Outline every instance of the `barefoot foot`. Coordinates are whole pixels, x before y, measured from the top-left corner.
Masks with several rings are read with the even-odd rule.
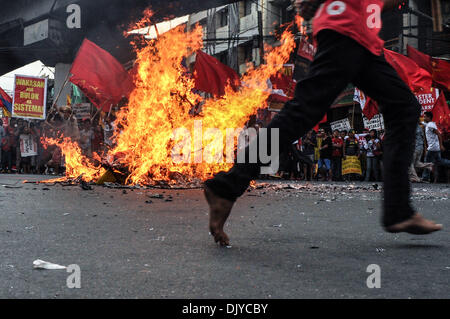
[[[442,224],[437,224],[432,221],[426,219],[416,212],[411,218],[403,222],[395,224],[386,228],[386,232],[394,233],[405,232],[418,235],[427,234],[432,233],[430,232],[438,231],[442,229]]]
[[[234,202],[227,200],[223,198],[219,197],[212,192],[212,190],[205,186],[204,191],[205,196],[210,208],[210,219],[209,226],[212,237],[213,236],[216,243],[218,242],[221,246],[229,246],[229,239],[227,235],[223,229],[225,223],[231,211]]]

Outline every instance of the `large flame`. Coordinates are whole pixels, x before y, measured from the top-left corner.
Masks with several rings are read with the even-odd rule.
[[[242,86],[237,92],[227,86],[224,97],[204,100],[197,94],[193,93],[194,83],[182,65],[182,60],[189,57],[197,50],[202,48],[202,30],[199,25],[187,33],[182,25],[165,33],[154,40],[147,41],[145,46],[137,50],[137,73],[135,77],[135,88],[129,99],[129,104],[118,112],[116,126],[121,128],[115,135],[116,147],[109,152],[109,156],[120,155],[120,163],[127,168],[130,173],[126,183],[133,184],[153,184],[157,181],[163,180],[174,184],[180,175],[190,178],[204,179],[214,173],[231,167],[230,154],[225,154],[226,134],[227,129],[238,129],[243,127],[250,115],[256,114],[257,110],[265,106],[269,95],[267,81],[271,75],[276,74],[287,61],[295,46],[294,37],[290,31],[283,32],[280,40],[281,45],[274,48],[266,46],[265,63],[258,67],[248,66],[248,70],[242,78]],[[51,142],[62,148],[68,169],[67,176],[74,177],[82,173],[85,180],[98,178],[99,170],[86,159],[81,158],[74,143],[64,139],[64,143]],[[187,146],[181,153],[189,161],[180,163],[173,160],[172,153],[182,139]],[[221,143],[214,143],[211,136],[206,136],[209,128],[219,129],[223,137]],[[204,103],[200,114],[192,115],[192,108],[200,102]],[[208,154],[220,160],[213,162],[201,157],[204,150],[209,150]],[[204,136],[196,133],[200,124]]]
[[[62,153],[65,157],[66,177],[73,178],[80,178],[86,182],[95,180],[99,178],[106,170],[99,165],[98,166],[94,165],[90,159],[83,155],[80,148],[77,143],[71,141],[71,139],[66,137],[61,139],[47,138],[42,139],[45,146],[51,145],[55,145],[60,148]],[[54,181],[59,181],[62,179],[55,179]]]

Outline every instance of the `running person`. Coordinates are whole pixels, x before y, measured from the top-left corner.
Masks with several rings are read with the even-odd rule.
[[[339,1],[327,0],[310,0],[304,1],[296,0],[296,6],[303,10],[309,4],[320,6],[315,14],[313,24],[313,35],[318,45],[317,52],[305,79],[296,84],[294,99],[286,103],[284,107],[273,119],[267,129],[267,141],[271,141],[272,129],[279,129],[280,153],[288,147],[290,143],[302,136],[322,119],[337,96],[351,83],[359,88],[379,103],[381,112],[385,118],[384,165],[384,199],[382,224],[387,232],[406,232],[416,234],[427,234],[441,229],[443,226],[427,220],[415,211],[410,202],[410,186],[407,172],[412,159],[416,124],[420,115],[420,105],[414,95],[383,56],[383,42],[378,35],[381,29],[381,12],[397,4],[399,0],[343,0]],[[215,177],[205,182],[205,195],[210,208],[210,231],[215,241],[228,246],[229,240],[223,228],[234,203],[247,189],[251,180],[257,177],[262,163],[236,163],[230,171],[218,173]],[[250,145],[244,150],[247,159]],[[254,139],[252,143],[258,143],[258,139]]]

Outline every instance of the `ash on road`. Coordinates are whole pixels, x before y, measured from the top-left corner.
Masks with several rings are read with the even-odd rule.
[[[226,227],[233,248],[218,248],[208,233],[208,211],[201,190],[112,189],[96,185],[91,191],[75,186],[22,184],[23,179],[36,180],[36,176],[0,175],[0,298],[410,298],[449,298],[450,258],[449,232],[450,226],[449,203],[450,185],[414,184],[414,204],[425,216],[444,224],[444,230],[428,236],[385,233],[380,225],[381,197],[380,188],[368,183],[339,183],[269,182],[247,192],[237,203]],[[62,265],[78,264],[81,270],[81,289],[67,288],[66,280],[69,275],[65,270],[34,270],[33,263],[37,258]],[[368,289],[366,283],[370,263],[381,267],[381,288]]]

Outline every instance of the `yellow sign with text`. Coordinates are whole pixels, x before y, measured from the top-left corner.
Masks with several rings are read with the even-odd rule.
[[[342,175],[353,174],[357,174],[362,175],[361,164],[357,156],[346,156],[346,158],[342,160]]]

